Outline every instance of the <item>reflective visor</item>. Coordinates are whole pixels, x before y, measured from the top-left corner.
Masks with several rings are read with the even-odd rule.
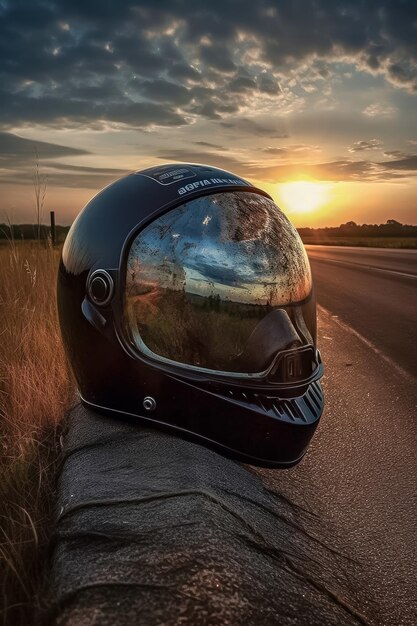
[[[302,306],[296,315],[293,306],[309,297],[312,288],[309,261],[298,233],[271,199],[252,192],[225,192],[194,199],[164,214],[138,233],[128,251],[124,313],[125,329],[138,350],[145,355],[185,365],[228,373],[232,372],[253,373],[264,371],[278,351],[306,343],[296,319],[302,314]]]

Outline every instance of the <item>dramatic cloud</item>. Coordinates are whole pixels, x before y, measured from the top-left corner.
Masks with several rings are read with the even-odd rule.
[[[417,144],[416,100],[417,96],[417,5],[415,0],[257,0],[222,0],[185,2],[181,0],[99,2],[95,0],[0,0],[0,162],[1,204],[23,205],[28,191],[18,189],[32,181],[36,145],[40,165],[57,205],[62,201],[69,216],[89,194],[82,189],[94,191],[128,171],[164,161],[180,161],[206,163],[224,168],[275,192],[277,182],[290,180],[393,182],[404,190],[411,207],[411,179],[417,180],[414,151]],[[388,203],[388,194],[381,191],[381,203]],[[347,194],[343,202],[358,203]],[[62,195],[61,186],[75,190]]]
[[[176,0],[155,3],[121,0],[116,3],[98,3],[92,0],[58,1],[1,0],[0,9],[1,101],[0,123],[5,128],[34,124],[104,128],[109,124],[138,128],[187,125],[200,118],[232,122],[230,116],[273,106],[285,114],[305,104],[300,91],[308,95],[322,92],[318,84],[329,79],[334,63],[348,63],[371,75],[381,75],[391,84],[412,92],[417,90],[416,4],[410,0],[400,2],[368,0],[359,4],[351,0],[310,0],[299,5],[292,0],[249,2],[195,0],[192,4]],[[363,109],[364,114],[372,117],[392,115],[392,106],[373,102]]]

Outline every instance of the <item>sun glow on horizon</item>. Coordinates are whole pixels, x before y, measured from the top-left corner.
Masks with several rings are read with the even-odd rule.
[[[322,206],[327,202],[329,193],[329,186],[325,184],[309,181],[292,181],[279,185],[278,191],[281,201],[282,208],[287,209],[290,213],[297,214],[303,214],[312,212]]]

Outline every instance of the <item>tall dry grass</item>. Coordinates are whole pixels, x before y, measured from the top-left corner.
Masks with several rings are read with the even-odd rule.
[[[57,467],[60,459],[60,440],[62,418],[73,397],[73,383],[66,362],[59,333],[55,295],[59,250],[44,242],[16,242],[11,239],[0,246],[0,583],[2,624],[33,624],[42,606],[42,596],[47,568],[47,548],[52,526],[51,512]]]

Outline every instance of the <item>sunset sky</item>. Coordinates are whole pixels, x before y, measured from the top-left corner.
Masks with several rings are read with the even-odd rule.
[[[9,218],[16,223],[35,221],[33,175],[37,150],[41,175],[46,177],[45,220],[54,208],[58,223],[69,224],[92,195],[113,180],[130,171],[168,162],[182,161],[209,164],[225,168],[267,190],[297,226],[337,225],[346,221],[381,223],[391,218],[417,224],[417,4],[415,0],[345,1],[337,0],[225,1],[169,1],[139,2],[100,0],[52,0],[46,1],[0,0],[0,223]]]

